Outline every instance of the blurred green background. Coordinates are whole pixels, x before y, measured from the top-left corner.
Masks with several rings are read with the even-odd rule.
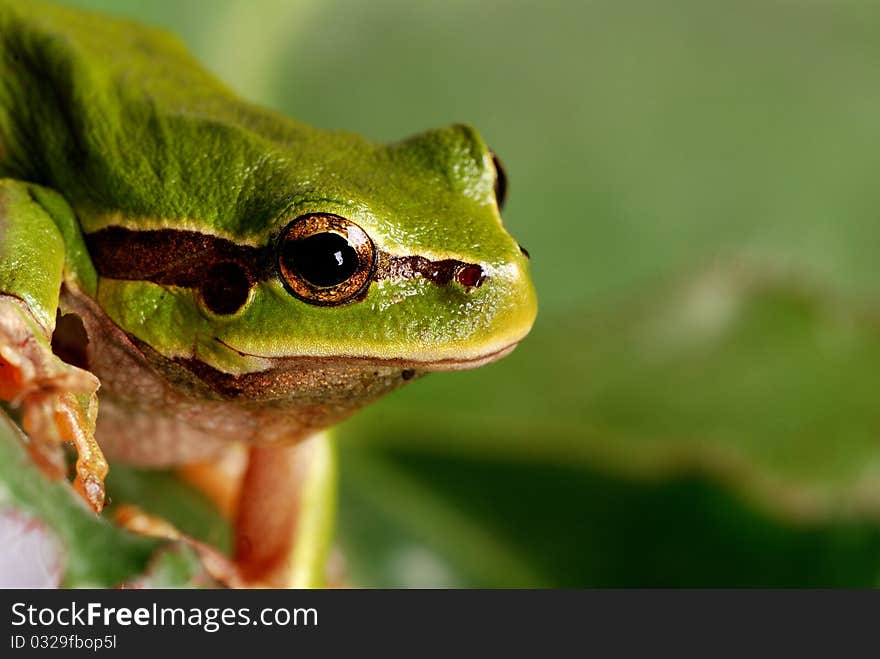
[[[446,2],[308,0],[66,0],[68,4],[136,17],[178,32],[206,65],[245,96],[320,127],[349,129],[381,141],[396,140],[428,127],[463,121],[475,124],[505,163],[511,180],[505,225],[530,252],[541,307],[533,333],[508,359],[475,372],[433,375],[358,415],[342,427],[339,540],[351,584],[365,586],[479,586],[880,585],[880,373],[880,284],[876,280],[880,235],[880,83],[880,6],[860,0],[598,1],[451,0]]]

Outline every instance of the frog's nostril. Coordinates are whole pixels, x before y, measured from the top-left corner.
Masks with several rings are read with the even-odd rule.
[[[469,264],[459,268],[455,274],[455,279],[458,283],[467,288],[477,288],[481,286],[486,276],[481,266],[473,264]]]
[[[524,247],[522,245],[518,245],[521,252],[523,256],[524,256],[528,259],[530,259],[530,254],[528,250]]]

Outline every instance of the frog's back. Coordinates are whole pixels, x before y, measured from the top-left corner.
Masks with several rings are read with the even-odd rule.
[[[197,62],[174,35],[126,20],[35,2],[0,1],[0,175],[39,183],[60,191],[82,215],[85,229],[101,229],[97,217],[108,212],[133,217],[185,218],[197,215],[207,222],[214,216],[219,227],[236,234],[242,217],[262,216],[259,206],[273,205],[271,201],[240,194],[246,183],[235,178],[254,174],[256,162],[271,168],[280,151],[288,152],[307,140],[314,129],[240,100]],[[194,165],[203,163],[216,170],[224,184],[199,192]]]
[[[0,93],[4,141],[14,147],[21,139],[34,137],[34,126],[23,123],[26,110],[53,125],[46,128],[54,133],[79,132],[90,119],[109,119],[107,106],[138,102],[138,98],[148,97],[156,107],[175,105],[181,112],[208,112],[213,105],[215,112],[229,105],[233,95],[195,61],[176,37],[166,32],[130,21],[38,2],[0,0]],[[10,166],[9,157],[19,155],[14,148],[8,148],[2,161],[5,170]],[[97,107],[105,116],[90,116],[89,107]]]

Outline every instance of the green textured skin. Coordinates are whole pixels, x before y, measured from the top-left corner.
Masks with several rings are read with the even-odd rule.
[[[315,129],[242,101],[200,67],[173,36],[134,23],[38,3],[0,0],[0,176],[37,183],[60,193],[73,210],[83,233],[115,225],[136,229],[177,228],[208,233],[252,245],[267,244],[292,218],[307,212],[329,212],[345,216],[363,226],[378,248],[394,255],[451,258],[482,265],[488,276],[481,288],[471,292],[456,284],[440,287],[422,278],[374,282],[363,302],[329,308],[309,305],[289,295],[276,279],[257,284],[249,305],[231,317],[216,317],[201,308],[193,291],[148,283],[102,279],[97,281],[74,222],[57,219],[66,214],[60,202],[43,193],[66,243],[66,277],[98,302],[117,324],[167,357],[193,357],[230,373],[265,368],[265,362],[222,347],[215,337],[242,352],[267,357],[308,355],[403,359],[424,362],[480,358],[516,342],[529,331],[537,307],[526,258],[503,228],[494,193],[495,172],[488,149],[474,129],[460,125],[429,131],[394,145],[377,145],[351,133]],[[1,237],[4,253],[28,251],[26,232],[6,232]],[[42,271],[56,261],[20,259],[20,268]],[[42,291],[42,307],[51,308],[51,299]]]
[[[65,244],[56,224],[43,206],[39,204],[32,194],[32,186],[9,179],[0,179],[0,259],[0,292],[13,296],[24,302],[43,329],[43,334],[48,335],[54,327],[55,315],[59,300],[59,290],[65,263]]]

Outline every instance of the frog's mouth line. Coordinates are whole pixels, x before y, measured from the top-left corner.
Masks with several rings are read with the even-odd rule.
[[[462,358],[449,358],[434,360],[414,360],[402,358],[387,358],[351,355],[327,356],[268,356],[242,351],[226,343],[218,337],[214,337],[215,341],[240,356],[266,360],[278,367],[282,367],[288,363],[306,360],[317,362],[343,360],[358,364],[388,366],[398,367],[403,370],[428,371],[441,371],[464,370],[475,368],[494,362],[510,354],[518,346],[518,341],[507,345],[497,350],[474,357]]]
[[[298,391],[307,397],[330,381],[341,378],[349,384],[360,382],[360,387],[371,388],[363,383],[365,375],[382,391],[393,389],[427,372],[470,369],[500,359],[515,348],[516,342],[494,352],[473,358],[438,360],[434,362],[357,357],[337,357],[264,357],[269,363],[268,369],[238,373],[222,371],[196,357],[166,357],[135,337],[126,335],[130,344],[153,370],[166,375],[164,382],[188,383],[189,376],[215,394],[230,400],[270,401],[283,399]],[[200,388],[189,384],[197,397]]]
[[[158,284],[188,288],[199,288],[204,284],[206,274],[217,264],[234,263],[242,270],[252,287],[255,283],[279,277],[274,251],[271,245],[259,247],[238,244],[227,239],[199,232],[173,229],[145,230],[133,230],[121,227],[108,227],[85,236],[87,247],[99,275],[106,278],[133,281],[147,281]],[[455,280],[467,288],[478,288],[486,278],[485,271],[480,265],[453,259],[432,260],[422,256],[396,256],[378,249],[376,261],[370,280],[375,281],[387,278],[405,279],[419,276],[441,287]]]

